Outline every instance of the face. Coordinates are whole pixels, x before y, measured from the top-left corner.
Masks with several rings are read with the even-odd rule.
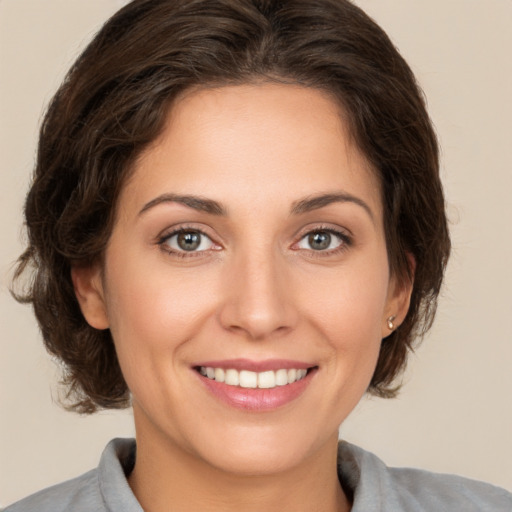
[[[237,473],[267,473],[294,467],[336,441],[338,428],[366,391],[375,367],[382,338],[389,334],[385,318],[395,314],[397,324],[406,313],[407,295],[389,276],[379,184],[362,155],[355,149],[336,104],[324,92],[296,86],[263,84],[226,87],[189,92],[174,105],[162,135],[138,158],[133,175],[120,194],[117,218],[105,256],[103,269],[84,275],[74,270],[75,287],[85,315],[92,326],[111,329],[124,376],[132,394],[137,436],[185,452],[214,467]]]

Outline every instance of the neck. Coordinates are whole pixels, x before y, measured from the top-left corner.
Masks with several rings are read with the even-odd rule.
[[[228,472],[211,465],[172,442],[155,436],[141,435],[137,432],[137,455],[134,469],[129,478],[129,483],[135,495],[146,512],[169,512],[175,510],[222,512],[240,511],[295,512],[321,510],[327,512],[349,512],[350,505],[338,481],[336,461],[337,435],[299,466],[275,473],[260,475],[242,475]]]

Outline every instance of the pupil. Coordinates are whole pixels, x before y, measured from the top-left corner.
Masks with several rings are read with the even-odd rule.
[[[331,240],[331,234],[324,232],[318,232],[309,235],[308,240],[311,248],[315,250],[323,250],[328,248],[330,244]]]
[[[180,248],[186,251],[192,251],[198,248],[200,244],[200,234],[191,232],[184,233],[179,233],[177,241]]]

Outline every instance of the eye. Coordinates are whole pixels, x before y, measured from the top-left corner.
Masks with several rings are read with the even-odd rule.
[[[345,234],[331,230],[315,230],[303,236],[297,245],[298,249],[303,249],[317,251],[333,251],[345,245],[349,245],[349,239]]]
[[[197,230],[179,230],[162,238],[159,243],[171,252],[185,253],[200,252],[209,250],[215,247],[215,245],[211,239],[205,234]]]

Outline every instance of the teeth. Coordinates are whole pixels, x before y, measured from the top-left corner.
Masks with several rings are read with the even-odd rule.
[[[281,369],[275,372],[275,384],[278,386],[282,386],[288,384],[288,371],[285,369]]]
[[[255,372],[243,370],[239,374],[239,383],[240,387],[247,388],[258,388],[258,374]]]
[[[291,384],[304,378],[307,373],[307,369],[281,369],[274,371],[255,372],[246,370],[238,371],[234,369],[229,369],[206,367],[200,367],[199,372],[208,378],[232,386],[239,386],[243,388],[250,388],[271,389],[280,386]]]
[[[273,371],[267,371],[258,374],[258,387],[261,388],[272,388],[276,387],[276,379],[275,372]]]
[[[239,372],[233,369],[227,369],[225,375],[225,380],[224,382],[229,385],[236,386],[240,385],[239,384]]]

